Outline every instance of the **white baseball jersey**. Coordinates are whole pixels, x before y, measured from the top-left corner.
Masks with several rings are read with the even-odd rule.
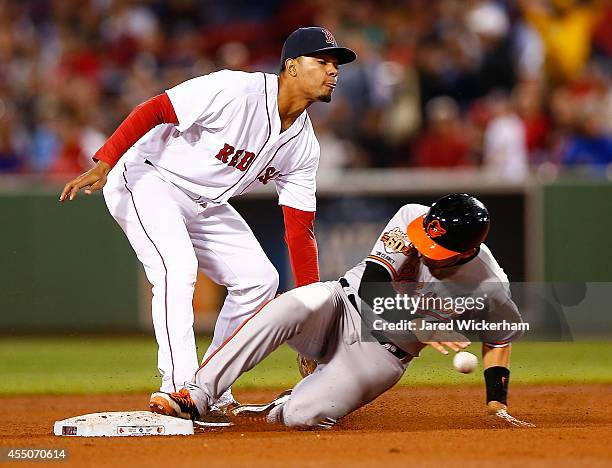
[[[126,234],[153,287],[152,318],[159,349],[158,368],[162,376],[161,391],[174,392],[191,379],[199,365],[193,329],[193,290],[199,269],[215,282],[226,287],[228,292],[215,325],[213,340],[206,355],[213,354],[246,318],[274,296],[278,287],[278,274],[245,221],[227,202],[229,198],[275,181],[280,204],[306,211],[315,211],[315,178],[320,152],[308,115],[305,111],[282,133],[278,107],[278,77],[272,74],[220,71],[185,82],[167,91],[179,124],[158,125],[141,138],[122,158],[109,174],[104,190],[105,199],[110,212]],[[226,393],[222,400],[233,401],[232,393]]]
[[[281,123],[278,110],[278,76],[274,74],[256,73],[224,70],[189,80],[166,91],[178,118],[179,125],[166,124],[157,126],[140,139],[136,146],[139,155],[152,163],[169,181],[206,202],[223,203],[233,196],[245,193],[272,180],[276,183],[280,204],[306,211],[316,211],[315,192],[316,188],[315,177],[321,151],[306,110],[302,113],[290,127],[281,133]]]

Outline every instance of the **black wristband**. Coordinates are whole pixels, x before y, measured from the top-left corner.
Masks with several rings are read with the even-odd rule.
[[[497,401],[504,404],[507,404],[508,387],[510,374],[509,369],[501,366],[489,367],[484,371],[484,375],[486,387],[486,393],[487,403],[493,401]]]

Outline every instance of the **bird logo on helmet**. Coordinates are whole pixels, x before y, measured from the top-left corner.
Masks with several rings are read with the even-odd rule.
[[[445,234],[446,234],[447,231],[443,228],[438,220],[434,220],[430,222],[429,222],[426,229],[427,233],[429,237],[434,238],[439,237]]]
[[[425,214],[415,219],[409,224],[407,232],[414,247],[423,255],[434,260],[443,260],[479,247],[486,237],[489,229],[490,220],[488,211],[484,205],[476,198],[467,194],[452,194],[441,198],[435,202]]]

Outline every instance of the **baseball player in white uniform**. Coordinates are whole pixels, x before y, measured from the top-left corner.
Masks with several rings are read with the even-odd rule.
[[[455,332],[433,333],[380,331],[371,322],[384,317],[376,313],[376,296],[393,298],[398,290],[413,290],[423,297],[462,287],[462,295],[475,296],[483,285],[489,294],[486,307],[477,313],[489,321],[504,320],[513,324],[521,324],[520,314],[510,297],[508,279],[483,241],[489,229],[489,213],[479,200],[466,194],[454,194],[442,198],[430,207],[414,204],[404,205],[388,223],[368,257],[346,273],[339,281],[312,284],[292,290],[276,298],[241,324],[231,337],[202,363],[193,381],[180,391],[172,394],[159,393],[154,396],[153,410],[159,413],[197,420],[206,414],[212,403],[244,372],[249,370],[285,341],[302,355],[319,361],[316,370],[297,384],[295,388],[266,405],[241,405],[229,412],[236,417],[258,418],[296,428],[329,428],[339,419],[371,401],[393,386],[401,377],[412,359],[428,344],[447,355],[446,346],[456,352],[470,344],[464,336]],[[532,426],[507,413],[510,342],[521,335],[516,330],[481,334],[488,411],[495,417],[515,426]],[[445,307],[435,309],[421,309],[417,323],[446,323],[466,316],[467,312]],[[412,317],[404,310],[404,318]]]
[[[280,75],[223,70],[186,81],[138,106],[95,155],[97,166],[66,184],[59,201],[75,199],[80,188],[88,195],[104,187],[104,195],[109,211],[124,231],[144,268],[153,290],[152,317],[158,346],[158,366],[162,377],[161,392],[175,392],[192,380],[198,365],[194,335],[192,299],[198,269],[216,282],[227,287],[228,294],[217,321],[212,342],[205,356],[210,356],[234,331],[239,324],[275,295],[278,285],[278,274],[244,220],[227,202],[230,198],[271,182],[275,183],[285,220],[286,240],[297,286],[319,281],[316,241],[314,237],[315,180],[320,150],[306,108],[315,101],[329,102],[338,79],[338,67],[357,58],[352,50],[339,46],[330,32],[319,27],[297,29],[286,40],[282,50]],[[218,406],[234,401],[229,388]]]

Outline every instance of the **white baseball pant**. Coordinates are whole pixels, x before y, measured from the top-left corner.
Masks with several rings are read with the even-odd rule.
[[[191,196],[163,178],[155,168],[148,164],[131,149],[118,163],[109,175],[104,194],[109,211],[126,234],[152,285],[152,318],[158,347],[158,367],[162,377],[161,392],[175,392],[192,380],[198,364],[193,327],[194,317],[192,301],[198,268],[215,282],[227,287],[228,293],[216,323],[213,340],[206,355],[218,348],[242,321],[275,295],[278,285],[278,274],[245,221],[229,204],[216,205],[199,203]]]

